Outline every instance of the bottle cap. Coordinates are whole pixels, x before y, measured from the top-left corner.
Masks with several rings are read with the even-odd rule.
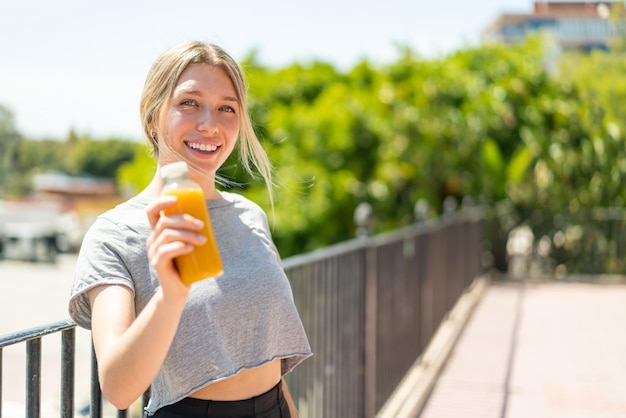
[[[162,178],[176,177],[181,175],[188,174],[188,167],[186,161],[178,161],[180,162],[171,163],[160,168],[160,174]]]

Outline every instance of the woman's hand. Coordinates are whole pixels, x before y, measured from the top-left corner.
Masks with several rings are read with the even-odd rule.
[[[149,260],[156,272],[165,296],[173,293],[169,292],[188,294],[189,286],[183,283],[174,262],[176,257],[193,252],[194,246],[203,244],[206,239],[200,232],[203,222],[186,214],[165,215],[163,211],[176,205],[176,197],[168,196],[163,196],[156,199],[148,205],[147,212],[149,223],[152,231],[147,240],[147,252]]]

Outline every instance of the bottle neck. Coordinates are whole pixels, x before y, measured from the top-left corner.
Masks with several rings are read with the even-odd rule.
[[[179,180],[172,180],[172,177],[167,178],[163,178],[158,168],[151,182],[139,195],[143,196],[147,196],[152,198],[160,195],[164,187],[170,183],[183,182],[185,178],[193,182],[202,189],[207,200],[215,200],[223,198],[219,191],[215,188],[214,184],[209,184],[209,182],[205,180],[204,184],[197,181],[187,174],[183,179],[176,177]]]
[[[165,184],[169,184],[178,182],[183,181],[189,181],[190,179],[187,173],[179,173],[181,174],[170,175],[164,178],[163,180]]]

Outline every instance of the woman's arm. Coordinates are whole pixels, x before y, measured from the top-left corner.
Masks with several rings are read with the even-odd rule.
[[[105,285],[96,287],[88,292],[92,310],[92,333],[99,370],[99,377],[103,393],[110,402],[119,409],[126,409],[146,390],[161,367],[176,332],[190,288],[182,282],[172,260],[179,255],[190,252],[194,246],[203,242],[197,233],[201,225],[187,215],[161,216],[161,211],[176,202],[170,198],[159,198],[147,208],[147,212],[152,232],[147,241],[148,258],[157,273],[160,286],[139,315],[135,317],[134,295],[130,289],[119,285]]]
[[[160,287],[138,317],[134,317],[134,304],[132,292],[127,287],[116,285],[106,285],[97,287],[90,291],[89,295],[92,306],[92,335],[98,363],[100,382],[104,396],[115,406],[120,409],[127,409],[149,386],[161,366],[173,339],[185,302],[185,297],[178,300],[167,300]]]

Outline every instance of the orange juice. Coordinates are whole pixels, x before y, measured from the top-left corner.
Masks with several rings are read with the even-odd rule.
[[[202,221],[204,225],[200,233],[204,235],[207,239],[205,243],[194,248],[193,252],[177,257],[175,263],[183,282],[189,284],[203,279],[219,277],[223,272],[223,267],[211,223],[203,192],[196,183],[191,181],[187,176],[187,168],[185,163],[184,172],[180,167],[167,170],[162,169],[166,184],[163,190],[162,194],[176,196],[178,200],[174,206],[163,211],[165,215],[186,213]]]

